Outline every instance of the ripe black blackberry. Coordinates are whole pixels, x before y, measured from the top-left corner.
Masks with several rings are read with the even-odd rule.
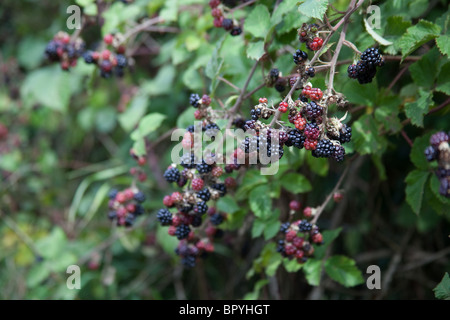
[[[202,159],[202,163],[197,164],[196,167],[197,171],[201,174],[205,174],[211,172],[212,168],[212,165],[207,164],[204,159]]]
[[[287,256],[285,250],[285,244],[284,240],[279,240],[277,246],[276,250],[284,257],[286,257]]]
[[[304,143],[306,139],[306,138],[302,132],[297,129],[293,129],[288,132],[288,139],[285,143],[286,146],[293,146],[299,149],[301,149],[304,147]]]
[[[193,125],[191,125],[187,127],[186,130],[187,131],[193,133],[194,133],[195,129],[195,126]]]
[[[268,144],[267,145],[267,157],[271,158],[272,156],[276,159],[281,159],[284,154],[284,150],[282,145],[278,145],[278,148],[273,149],[270,143]]]
[[[119,189],[114,188],[110,190],[108,194],[108,198],[110,199],[114,199],[119,191],[117,190]]]
[[[442,131],[441,131],[434,134],[430,137],[430,143],[433,147],[438,148],[441,143],[444,142],[448,142],[449,140],[449,135]]]
[[[312,151],[312,155],[315,157],[322,158],[328,158],[334,155],[335,149],[335,147],[331,141],[332,140],[327,139],[323,139],[318,141],[318,143],[315,150]]]
[[[170,167],[165,171],[163,177],[164,175],[165,180],[169,182],[176,182],[178,181],[180,177],[180,173],[178,169],[174,167]]]
[[[166,226],[171,224],[172,222],[172,214],[168,209],[162,208],[164,209],[160,209],[157,214],[157,219],[161,224],[162,226]]]
[[[241,27],[237,26],[235,26],[231,29],[230,34],[233,36],[237,36],[241,34],[242,32],[242,31]]]
[[[200,102],[200,96],[197,94],[194,93],[190,95],[190,97],[189,101],[190,105],[194,107],[194,108],[198,108],[200,105],[199,100]]]
[[[132,226],[134,223],[136,219],[136,216],[132,214],[128,214],[125,218],[125,226],[128,227]],[[119,220],[117,223],[119,224]]]
[[[108,212],[108,217],[110,220],[114,220],[117,216],[117,212],[113,210],[112,210]]]
[[[315,69],[312,67],[309,68],[305,71],[306,75],[307,75],[312,78],[313,77],[315,76]]]
[[[57,61],[59,58],[57,51],[58,49],[58,44],[57,42],[52,40],[47,45],[45,49],[45,54],[48,59],[52,61]]]
[[[209,190],[207,187],[203,189],[202,190],[197,192],[197,194],[196,194],[198,198],[206,202],[209,201],[211,195]]]
[[[223,196],[227,193],[227,189],[225,185],[226,184],[220,183],[215,183],[211,185],[211,189],[212,188],[218,191],[219,191],[219,195],[222,196]]]
[[[280,232],[284,234],[285,233],[287,232],[290,226],[290,223],[288,222],[286,222],[282,224],[280,228]]]
[[[340,135],[339,136],[339,141],[342,143],[346,143],[351,141],[352,133],[352,128],[346,124],[343,124],[339,131]]]
[[[224,19],[223,19],[222,23],[222,27],[227,31],[231,31],[232,30],[234,25],[233,24],[233,20],[231,19],[226,19],[228,18]]]
[[[241,118],[235,118],[233,121],[233,125],[237,128],[243,129],[244,131],[245,119]]]
[[[293,54],[293,57],[294,63],[298,65],[305,62],[308,58],[308,57],[307,53],[299,49]]]
[[[343,146],[339,145],[335,145],[335,149],[333,154],[332,156],[334,160],[338,162],[342,162],[344,160],[345,152],[345,148]]]
[[[138,216],[142,215],[145,211],[145,210],[142,205],[138,204],[137,205],[136,203],[135,208],[134,214],[137,216]]]
[[[383,60],[381,55],[378,50],[379,49],[373,48],[367,48],[361,55],[360,60],[366,62],[370,67],[382,66]]]
[[[445,178],[450,177],[450,169],[448,169],[448,170],[442,167],[438,167],[435,173],[439,180]]]
[[[127,59],[124,55],[120,54],[117,54],[116,57],[117,63],[117,67],[121,68],[125,68],[127,65]]]
[[[179,241],[180,240],[184,239],[188,237],[191,230],[190,229],[188,225],[184,224],[181,224],[176,228],[175,235]]]
[[[244,126],[244,131],[253,130],[255,130],[256,121],[254,120],[250,120],[246,121],[246,122]]]
[[[180,208],[179,207],[180,212],[184,213],[188,213],[193,209],[193,205],[190,203],[183,203]]]
[[[214,135],[218,132],[216,131],[220,131],[220,127],[215,123],[209,123],[201,128],[203,129],[201,130],[205,131],[206,134],[212,136],[210,135]]]
[[[280,145],[286,144],[285,143],[287,140],[288,142],[289,137],[286,131],[280,131],[278,132],[279,136],[279,141]]]
[[[299,96],[299,100],[302,102],[308,103],[306,102],[308,102],[308,98],[302,94]]]
[[[272,82],[275,82],[279,77],[280,73],[279,69],[275,68],[274,68],[270,70],[269,75],[270,78]]]
[[[194,206],[194,212],[200,215],[202,215],[206,213],[208,209],[208,207],[205,201],[198,201]]]
[[[193,227],[197,227],[201,226],[203,219],[202,221],[202,216],[200,215],[194,215],[192,220],[191,224]]]
[[[356,65],[352,64],[351,66],[350,64],[347,70],[348,76],[353,79],[357,79],[358,77],[358,69],[357,71]]]
[[[376,67],[374,66],[369,65],[364,61],[358,61],[356,68],[358,75],[357,79],[360,84],[364,84],[372,82],[372,79],[375,77],[376,73]]]
[[[302,232],[307,232],[311,231],[312,227],[311,223],[310,223],[306,220],[301,220],[301,221],[298,225],[299,231]]]
[[[221,224],[224,220],[223,216],[219,213],[214,213],[216,214],[213,214],[210,218],[211,223],[216,226]]]
[[[185,255],[187,256],[183,256],[182,260],[181,258],[181,263],[184,267],[188,268],[192,268],[195,267],[196,263],[196,256],[194,255]]]
[[[180,165],[184,167],[184,168],[191,169],[196,167],[196,158],[194,154],[192,153],[185,153],[180,159]]]
[[[258,120],[261,116],[261,108],[255,108],[250,111],[252,121],[253,120]]]
[[[137,191],[134,195],[134,200],[135,200],[140,203],[144,202],[146,198],[143,192],[141,191]]]
[[[304,113],[307,119],[307,120],[311,121],[320,117],[323,115],[323,107],[313,101],[311,101],[311,102],[307,104],[305,108],[303,109],[303,113]]]
[[[95,61],[92,54],[92,51],[86,51],[83,55],[83,60],[84,58],[85,63],[90,64],[94,63]]]

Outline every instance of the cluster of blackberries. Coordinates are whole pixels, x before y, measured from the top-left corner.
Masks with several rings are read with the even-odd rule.
[[[204,229],[204,234],[200,236],[191,231],[185,224],[181,224],[177,227],[178,221],[183,219],[184,216],[174,216],[175,225],[173,221],[169,228],[169,233],[175,236],[180,240],[176,249],[175,248],[175,253],[181,257],[181,262],[184,267],[189,268],[195,267],[197,258],[205,258],[210,253],[214,252],[214,238],[220,238],[223,234],[223,230],[216,227],[221,224],[227,216],[222,213],[217,213],[215,208],[213,207],[208,210],[209,221]]]
[[[222,28],[227,31],[233,36],[236,36],[241,34],[242,33],[242,29],[240,26],[236,25],[232,19],[225,18],[223,14],[223,10],[220,8],[221,2],[220,0],[211,0],[209,1],[209,5],[211,8],[211,14],[214,18],[214,26],[217,28]],[[223,1],[223,6],[227,4]]]
[[[226,213],[216,212],[215,207],[210,207],[211,203],[226,195],[228,190],[236,187],[236,180],[232,177],[228,177],[221,181],[222,177],[225,173],[230,173],[240,168],[236,161],[226,164],[224,168],[217,164],[218,160],[214,153],[208,153],[198,160],[192,147],[193,136],[197,131],[213,137],[221,129],[215,123],[205,120],[201,123],[201,131],[193,125],[188,127],[183,138],[182,144],[185,151],[178,164],[173,164],[166,169],[163,176],[167,182],[175,184],[182,189],[164,197],[163,201],[164,207],[157,212],[157,220],[164,226],[169,226],[168,233],[180,240],[176,253],[181,256],[183,265],[190,267],[195,265],[196,258],[214,250],[213,238],[221,235],[222,231],[216,227],[226,219]],[[205,102],[210,103],[210,99],[193,94],[190,99],[190,103],[197,108],[201,107]],[[237,160],[237,151],[232,157]]]
[[[309,257],[313,256],[314,252],[314,248],[312,244],[322,245],[323,237],[316,225],[313,225],[305,219],[301,219],[291,223],[287,222],[281,225],[280,232],[284,238],[278,240],[277,251],[284,257],[291,259],[296,259],[298,263],[305,263]]]
[[[108,193],[109,201],[108,206],[110,210],[108,214],[108,218],[112,220],[116,220],[117,226],[132,226],[138,216],[142,215],[145,211],[142,205],[146,198],[142,191],[135,188],[128,188],[121,191],[117,189],[113,189]]]
[[[54,62],[59,61],[63,70],[67,70],[71,67],[75,66],[79,57],[83,57],[84,61],[88,64],[96,64],[100,69],[100,75],[104,78],[109,78],[114,74],[120,77],[124,76],[124,70],[128,64],[127,59],[124,54],[125,50],[125,46],[113,44],[115,37],[110,34],[105,35],[104,42],[108,45],[114,45],[115,52],[106,49],[101,52],[85,50],[85,45],[81,38],[78,38],[72,42],[70,36],[64,32],[58,32],[54,39],[48,43],[45,52],[46,55],[49,60]]]
[[[192,93],[190,96],[189,101],[190,105],[197,109],[194,113],[194,115],[195,119],[199,120],[204,118],[207,116],[207,112],[206,108],[211,104],[211,98],[207,95],[206,94],[201,97],[196,93]]]
[[[85,47],[84,43],[79,37],[75,41],[71,41],[70,35],[65,32],[59,31],[54,37],[47,45],[45,49],[45,54],[48,59],[53,62],[59,62],[62,69],[67,71],[70,67],[74,67],[77,63],[77,59],[83,54]]]
[[[110,78],[114,74],[119,77],[122,77],[124,74],[124,69],[127,67],[128,63],[126,56],[124,54],[126,49],[122,46],[114,44],[115,38],[113,34],[107,34],[103,39],[106,45],[115,47],[115,52],[108,49],[103,50],[102,52],[92,51],[86,51],[83,55],[84,61],[88,64],[93,64],[97,65],[100,69],[100,73],[101,77],[106,78]]]
[[[288,79],[283,77],[282,78],[282,73],[279,69],[275,68],[272,68],[267,75],[265,79],[265,82],[268,87],[273,87],[280,93],[285,91],[288,84]]]
[[[307,48],[313,51],[316,51],[322,48],[323,44],[323,39],[317,36],[319,28],[320,27],[316,24],[309,24],[303,23],[302,28],[298,29],[299,41],[303,43],[305,43]]]
[[[376,68],[384,65],[384,61],[382,57],[377,48],[369,48],[362,53],[359,61],[355,64],[350,65],[348,68],[348,76],[353,79],[358,79],[359,84],[364,84],[372,82],[372,79],[375,77],[377,70]]]
[[[258,120],[259,118],[268,119],[274,114],[274,110],[269,108],[268,106],[268,102],[267,98],[260,98],[259,100],[259,104],[255,106],[254,107],[250,112],[252,121],[253,120]]]
[[[430,145],[424,151],[426,159],[431,162],[432,161],[438,161],[438,167],[435,173],[438,178],[440,182],[440,186],[439,193],[444,196],[450,198],[450,153],[449,138],[450,132],[446,133],[441,131],[432,135],[430,139]]]

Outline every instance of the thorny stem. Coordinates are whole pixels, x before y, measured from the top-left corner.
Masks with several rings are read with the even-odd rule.
[[[345,40],[346,32],[348,24],[346,23],[345,23],[338,42],[336,48],[335,52],[330,63],[330,65],[331,65],[327,91],[328,95],[332,94],[333,88],[335,71],[336,67],[336,63],[340,53],[343,43]]]
[[[155,24],[162,22],[164,22],[164,20],[158,16],[158,17],[153,18],[145,21],[139,24],[133,28],[128,31],[124,34],[122,43],[132,36],[141,31],[143,31],[147,28]]]
[[[233,13],[235,11],[243,8],[252,4],[256,2],[258,0],[250,0],[252,1],[248,1],[243,3],[242,4],[237,6],[233,8],[228,11],[229,13]]]

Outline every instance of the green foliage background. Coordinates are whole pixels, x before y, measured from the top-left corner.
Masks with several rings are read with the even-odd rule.
[[[0,187],[0,299],[271,299],[374,299],[427,299],[448,297],[449,243],[450,200],[438,195],[439,183],[433,172],[434,166],[424,160],[423,151],[433,133],[450,129],[449,106],[430,112],[450,96],[449,9],[445,1],[412,0],[372,1],[381,8],[381,29],[372,30],[390,44],[380,46],[384,54],[396,57],[379,70],[373,83],[362,86],[347,77],[346,69],[356,56],[350,48],[342,48],[334,88],[344,94],[350,103],[347,121],[353,127],[353,141],[347,148],[347,161],[341,164],[313,158],[303,150],[288,151],[280,163],[280,170],[276,176],[261,176],[257,170],[249,170],[239,177],[239,190],[219,200],[218,207],[230,214],[225,238],[216,243],[216,252],[192,270],[183,270],[173,250],[177,242],[155,222],[155,213],[162,205],[162,197],[176,189],[161,182],[161,173],[170,163],[171,143],[160,143],[151,149],[147,181],[139,185],[149,199],[145,206],[149,213],[128,231],[112,227],[107,218],[107,193],[111,187],[125,187],[131,184],[130,168],[135,165],[129,154],[131,146],[144,151],[145,139],[152,143],[173,127],[185,127],[193,122],[193,109],[187,105],[190,92],[207,93],[231,107],[238,94],[217,79],[220,75],[242,89],[252,65],[264,54],[268,54],[249,86],[249,92],[265,81],[263,77],[274,66],[286,75],[294,72],[291,50],[306,47],[297,40],[297,30],[303,22],[311,22],[327,10],[326,1],[304,1],[299,10],[297,1],[283,0],[274,11],[275,1],[263,0],[235,12],[233,17],[244,20],[242,36],[232,37],[214,26],[207,0],[138,0],[128,5],[115,1],[106,1],[110,6],[103,13],[104,25],[90,25],[80,34],[90,47],[110,32],[125,31],[142,18],[158,15],[166,20],[162,25],[177,28],[175,33],[154,32],[148,46],[140,44],[131,71],[122,79],[101,79],[93,67],[82,63],[68,73],[45,61],[43,54],[47,42],[60,30],[66,30],[67,6],[74,3],[82,6],[86,15],[97,16],[95,0],[60,1],[3,0],[0,9],[0,31],[1,55],[0,122],[9,128],[9,139],[0,145],[0,165],[2,180]],[[348,177],[343,186],[345,197],[341,203],[329,205],[319,221],[324,233],[325,245],[316,249],[316,256],[303,266],[282,259],[275,249],[275,238],[281,222],[287,220],[289,200],[298,199],[305,205],[319,206],[333,188],[345,166],[350,166]],[[365,13],[356,11],[346,36],[361,50],[377,44],[364,25]],[[366,268],[373,264],[380,266],[383,278],[393,268],[393,279],[383,284],[381,292],[368,290],[365,285]],[[272,88],[263,88],[244,103],[241,112],[245,118],[260,96],[278,102],[282,96]],[[68,290],[66,268],[72,264],[80,265],[82,273],[82,290]],[[321,72],[312,80],[313,86],[325,89],[326,72]],[[339,10],[346,11],[349,1],[339,0],[331,2]],[[138,33],[136,44],[146,40],[146,33]],[[346,112],[336,108],[330,112],[340,117]],[[403,137],[402,130],[413,141],[411,148]],[[401,79],[389,85],[401,71]],[[337,43],[338,33],[330,41]]]

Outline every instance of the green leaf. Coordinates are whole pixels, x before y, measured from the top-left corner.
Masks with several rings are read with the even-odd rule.
[[[356,150],[361,154],[382,153],[385,148],[387,143],[384,137],[378,134],[379,130],[378,126],[374,119],[372,115],[365,115],[353,123],[352,130],[353,138],[354,145]]]
[[[322,265],[322,261],[317,259],[309,258],[303,265],[303,270],[305,274],[306,279],[308,283],[309,284],[313,286],[317,286],[320,284],[320,280],[323,267]]]
[[[211,58],[207,64],[205,70],[205,75],[211,79],[212,80],[210,88],[210,95],[213,95],[218,83],[217,78],[221,71],[224,63],[224,59],[218,54],[221,49],[225,40],[225,37],[222,37],[222,38],[218,40],[215,48],[211,56]]]
[[[385,129],[392,133],[396,133],[400,131],[402,127],[401,122],[399,116],[399,110],[401,99],[397,96],[385,96],[383,95],[380,100],[374,112],[375,119],[379,122],[382,123]]]
[[[37,103],[54,110],[61,111],[67,111],[68,106],[71,95],[80,89],[80,77],[75,74],[70,74],[61,70],[60,65],[54,65],[49,67],[39,69],[28,74],[28,75],[25,79],[21,88],[21,96],[27,106],[30,107]]]
[[[189,107],[178,116],[176,125],[178,129],[179,128],[186,128],[190,125],[194,125],[195,121],[197,121],[195,118],[194,113],[196,109],[193,107]]]
[[[265,38],[266,35],[271,27],[270,20],[270,15],[269,11],[267,7],[263,5],[257,5],[250,13],[245,19],[244,28],[245,32],[249,33],[256,38]]]
[[[260,174],[257,170],[248,170],[245,174],[245,175],[242,181],[243,181],[239,188],[237,194],[236,192],[237,200],[248,198],[247,197],[248,193],[259,185],[267,183],[267,176],[264,176]]]
[[[431,22],[424,20],[420,20],[417,24],[407,29],[407,31],[398,41],[398,45],[402,52],[402,60],[422,45],[438,36],[441,30],[439,26]]]
[[[139,94],[134,97],[126,111],[118,116],[118,120],[121,126],[126,132],[130,132],[139,122],[139,121],[144,115],[147,109],[149,102],[148,96]]]
[[[405,190],[406,194],[406,200],[416,214],[419,214],[421,209],[423,196],[424,192],[424,187],[427,180],[430,174],[430,173],[425,171],[413,170],[408,175],[405,180],[407,185]]]
[[[177,20],[178,10],[178,0],[166,0],[164,6],[161,11],[159,17],[165,21],[168,22],[175,21]]]
[[[429,170],[430,167],[430,163],[426,160],[424,153],[425,148],[430,144],[430,137],[431,133],[421,137],[418,137],[414,140],[413,145],[411,149],[410,158],[411,161],[418,169],[423,170]]]
[[[167,231],[167,228],[159,225],[160,224],[157,224],[156,237],[158,242],[161,246],[165,252],[174,257],[176,256],[175,250],[177,247],[179,242],[176,237],[170,236]]]
[[[297,19],[298,18],[302,17],[298,14],[299,13],[294,11],[296,6],[298,2],[298,0],[283,0],[278,6],[275,11],[274,11],[270,20],[271,25],[276,25],[281,22],[283,21],[283,16],[284,16],[293,12],[297,15]]]
[[[51,271],[47,263],[40,263],[37,265],[33,266],[30,270],[27,275],[26,283],[29,288],[32,288],[37,286],[45,279],[49,276]]]
[[[141,89],[141,94],[146,95],[152,96],[156,96],[165,94],[169,94],[173,91],[172,84],[175,78],[176,73],[175,69],[173,65],[166,65],[159,69],[157,76],[153,79],[142,84]]]
[[[384,34],[388,39],[390,37],[388,36],[393,36],[398,37],[402,36],[411,25],[411,22],[408,20],[404,20],[404,17],[400,16],[391,16],[386,19],[387,23]]]
[[[436,39],[436,43],[442,55],[446,55],[450,57],[450,35],[442,35],[437,38]]]
[[[344,256],[338,255],[329,258],[325,263],[325,270],[328,275],[334,280],[346,287],[350,287],[358,285],[364,282],[364,279],[361,272],[357,267],[354,260]]]
[[[290,273],[299,271],[303,266],[303,264],[298,263],[297,259],[292,259],[284,258],[283,260],[283,264],[286,270],[286,271]]]
[[[408,68],[414,81],[418,86],[423,88],[430,89],[433,85],[435,80],[438,73],[439,53],[437,49],[433,48],[434,49],[429,50],[426,54],[421,57],[421,59],[414,63]]]
[[[323,244],[315,247],[314,256],[315,258],[319,259],[319,260],[324,258],[326,250],[331,243],[337,238],[342,230],[342,228],[338,228],[334,230],[326,230],[322,232],[323,238]]]
[[[344,86],[343,90],[343,94],[345,95],[349,102],[359,105],[369,106],[373,106],[379,95],[377,88],[376,82],[368,83],[370,84],[361,85],[356,81],[348,81]]]
[[[366,30],[372,37],[375,41],[384,46],[388,46],[393,44],[394,43],[388,40],[387,40],[375,32],[368,22],[367,19],[364,19],[364,25]]]
[[[320,176],[324,177],[327,175],[329,168],[329,163],[328,159],[324,158],[317,158],[313,157],[311,153],[309,151],[306,156],[307,163],[312,172],[316,173]]]
[[[423,127],[423,119],[424,115],[428,112],[431,105],[433,105],[432,92],[423,90],[424,89],[419,89],[419,98],[413,102],[409,102],[405,104],[405,113],[407,117],[411,119],[411,123],[416,126]]]
[[[436,298],[439,299],[446,300],[450,300],[450,278],[448,272],[446,272],[440,283],[433,289]]]
[[[268,240],[274,237],[279,231],[281,223],[280,222],[278,219],[279,213],[278,216],[275,218],[270,220],[265,223],[264,234],[264,239],[267,240]]]
[[[439,193],[440,188],[440,184],[441,185],[439,180],[435,174],[432,174],[430,180],[430,188],[434,195],[435,196],[433,200],[437,200],[441,203],[445,205],[444,210],[446,213],[450,213],[448,209],[450,205],[450,198],[448,198]],[[440,211],[442,210],[438,210],[436,211]],[[437,201],[432,201],[435,202]]]
[[[322,20],[325,13],[326,13],[328,5],[328,0],[307,0],[305,1],[301,1],[303,2],[299,5],[298,9],[300,13],[311,18],[314,18]]]
[[[135,141],[139,139],[143,138],[149,134],[149,133],[153,132],[158,129],[161,124],[166,117],[165,115],[158,113],[151,113],[142,118],[137,129],[132,132],[130,137]]]
[[[256,42],[250,42],[247,47],[247,56],[249,59],[258,60],[264,55],[265,51],[264,46],[264,42],[262,41],[258,41]]]
[[[281,184],[283,188],[295,194],[307,192],[313,189],[310,183],[306,177],[300,174],[294,173],[286,173],[281,179]]]
[[[54,227],[51,233],[47,237],[40,239],[35,243],[37,249],[41,254],[45,258],[49,259],[53,259],[57,257],[62,253],[67,243],[67,239],[66,235],[63,230],[59,227]]]
[[[226,213],[231,214],[238,211],[240,208],[239,206],[234,199],[230,196],[226,196],[219,199],[216,204],[218,210]]]
[[[267,219],[271,216],[272,212],[272,201],[269,196],[269,189],[268,185],[260,185],[255,188],[250,192],[248,201],[251,209],[254,212],[255,216],[261,219]]]
[[[446,62],[440,69],[436,84],[436,90],[448,94],[446,95],[450,95],[450,62]]]

